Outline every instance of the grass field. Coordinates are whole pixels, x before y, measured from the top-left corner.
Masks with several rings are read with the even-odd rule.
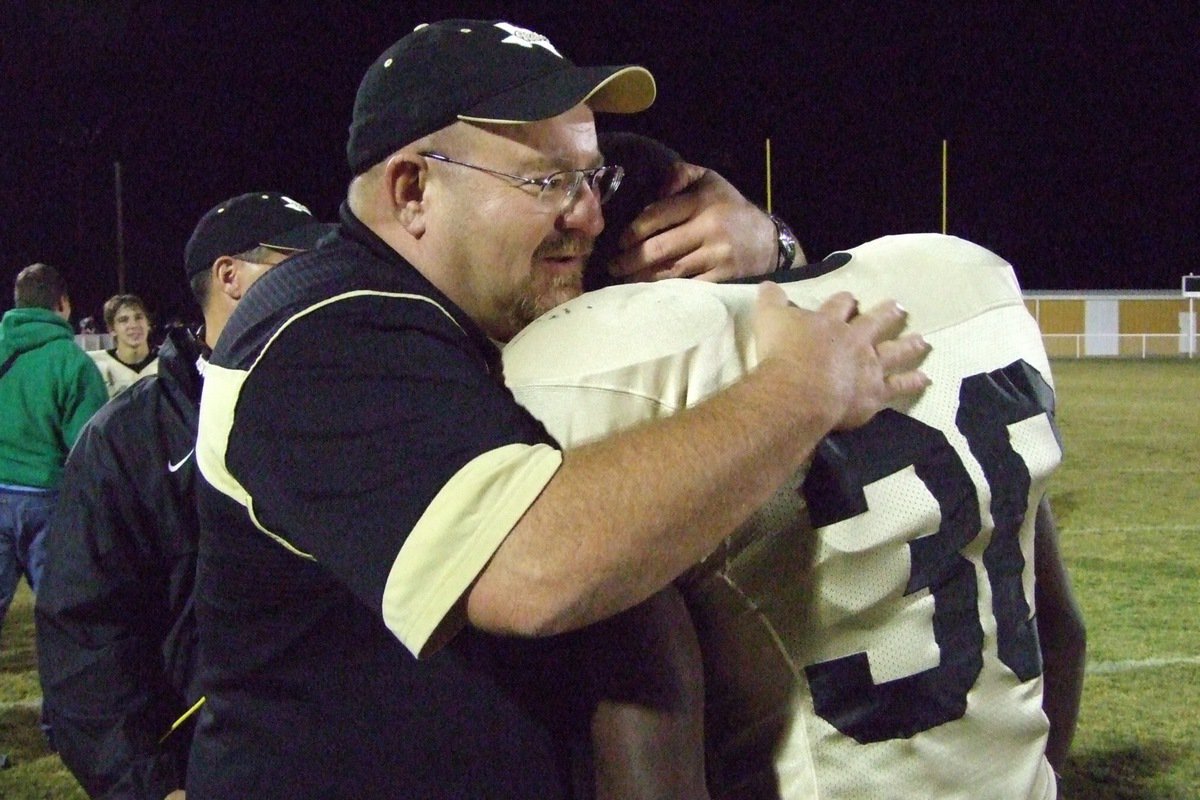
[[[1053,366],[1059,398],[1058,418],[1067,449],[1065,463],[1051,490],[1065,554],[1089,630],[1089,669],[1073,756],[1065,777],[1064,796],[1081,800],[1193,800],[1200,797],[1200,631],[1195,619],[1200,588],[1200,361],[1056,361]]]
[[[1072,800],[1194,800],[1200,796],[1200,634],[1195,618],[1200,586],[1200,362],[1083,360],[1054,362],[1059,420],[1068,453],[1051,493],[1066,557],[1089,628],[1089,667],[1075,747],[1064,776],[1062,797]],[[0,771],[0,799],[17,800],[83,798],[83,794],[44,745],[37,724],[38,688],[33,647],[32,598],[24,587],[9,613],[0,642],[0,754],[8,754],[12,766]]]

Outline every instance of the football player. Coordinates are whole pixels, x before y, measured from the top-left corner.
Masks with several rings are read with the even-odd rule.
[[[850,291],[866,307],[885,297],[897,297],[909,311],[909,330],[921,333],[933,348],[922,367],[934,382],[921,397],[885,410],[862,429],[830,434],[811,462],[720,549],[677,581],[693,618],[703,659],[708,785],[713,797],[826,798],[874,797],[1051,800],[1075,724],[1083,673],[1084,629],[1058,549],[1045,491],[1063,452],[1055,425],[1053,382],[1037,325],[1026,310],[1011,266],[986,249],[954,237],[920,234],[887,237],[833,255],[818,264],[769,276],[800,307],[814,308],[836,291]],[[505,378],[521,402],[568,448],[697,404],[756,366],[755,333],[748,324],[758,288],[677,280],[614,286],[569,301],[528,326],[504,350]],[[653,797],[653,775],[630,778]],[[610,768],[599,745],[600,773]]]

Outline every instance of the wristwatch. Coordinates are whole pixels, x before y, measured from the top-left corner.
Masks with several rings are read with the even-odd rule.
[[[768,215],[776,227],[777,239],[777,258],[775,271],[789,270],[794,264],[799,248],[799,243],[791,229],[781,218],[774,214]]]

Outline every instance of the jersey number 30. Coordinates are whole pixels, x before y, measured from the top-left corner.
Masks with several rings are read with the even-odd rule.
[[[978,493],[962,460],[941,431],[896,411],[886,410],[861,429],[831,435],[817,452],[803,488],[814,528],[828,526],[869,512],[864,487],[910,466],[941,508],[940,526],[935,533],[909,541],[911,569],[905,595],[928,589],[934,600],[933,633],[940,655],[939,666],[881,684],[873,682],[866,653],[862,652],[805,667],[816,712],[844,734],[864,743],[907,737],[964,716],[968,692],[983,669],[983,641],[975,569],[959,552],[982,532]],[[1023,592],[1022,575],[1025,564],[1018,537],[1030,502],[1030,469],[1010,444],[1006,426],[1045,413],[1053,423],[1053,392],[1040,373],[1022,360],[1001,369],[968,377],[961,383],[956,425],[989,484],[994,532],[982,558],[992,593],[999,660],[1023,682],[1041,674],[1041,659],[1035,624]]]

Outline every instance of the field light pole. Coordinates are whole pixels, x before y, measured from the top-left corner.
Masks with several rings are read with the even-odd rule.
[[[766,210],[768,214],[773,213],[772,204],[772,186],[771,163],[771,144],[769,136],[765,141],[765,159],[766,163],[765,168],[766,198]]]
[[[117,281],[119,294],[125,294],[125,278],[126,274],[124,250],[123,215],[122,180],[121,162],[115,160],[114,165],[115,216],[117,257]]]
[[[942,139],[942,198],[941,231],[944,236],[947,232],[947,199],[948,177],[947,166],[948,168],[948,139]]]

